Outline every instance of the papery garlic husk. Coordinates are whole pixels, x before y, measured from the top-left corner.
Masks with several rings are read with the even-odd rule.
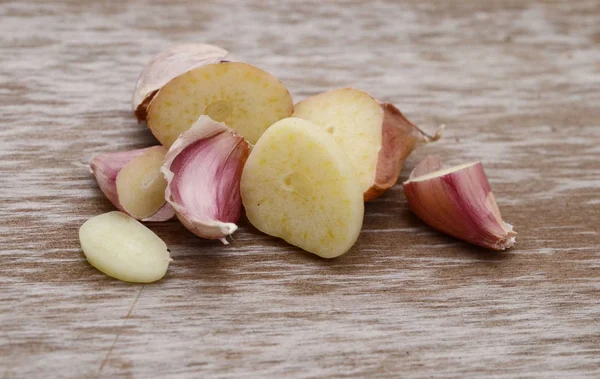
[[[134,218],[144,221],[165,221],[171,219],[174,215],[174,211],[164,198],[164,194],[167,182],[159,171],[167,151],[162,145],[152,147],[123,152],[107,153],[96,156],[90,163],[90,171],[95,177],[101,190],[112,204],[118,209]]]
[[[512,246],[515,242],[516,233],[511,225],[503,221],[497,204],[481,163],[477,162],[470,163],[446,169],[440,169],[439,157],[431,157],[424,161],[415,168],[419,175],[412,175],[403,185],[405,194],[410,207],[417,216],[427,224],[440,231],[473,244],[496,250],[503,250]]]
[[[411,172],[409,176],[409,180],[417,177],[422,176],[435,171],[441,170],[443,166],[439,155],[429,155],[418,164]]]
[[[398,108],[390,103],[384,102],[380,102],[384,115],[382,130],[382,146],[379,152],[379,156],[374,183],[364,194],[365,201],[371,201],[378,197],[393,186],[397,181],[405,161],[410,154],[417,148],[423,145],[439,140],[442,136],[445,125],[441,125],[436,132],[432,135],[427,134],[406,118]]]
[[[207,116],[201,116],[191,128],[180,135],[170,148],[165,158],[165,162],[161,170],[167,180],[166,199],[174,209],[178,218],[188,230],[200,237],[208,239],[218,239],[225,244],[228,243],[225,237],[237,230],[237,222],[241,216],[242,208],[240,193],[240,179],[243,168],[251,149],[250,145],[244,138],[237,135],[223,123],[216,122]]]
[[[173,46],[167,49],[154,56],[151,60],[144,68],[137,80],[132,99],[132,106],[138,122],[146,121],[147,108],[151,100],[162,87],[173,79],[195,68],[209,64],[232,60],[227,51],[217,46],[200,43],[191,43]]]

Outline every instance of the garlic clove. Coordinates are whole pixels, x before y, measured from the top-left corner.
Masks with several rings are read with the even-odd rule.
[[[139,123],[146,120],[147,108],[150,102],[159,90],[166,84],[173,79],[195,68],[209,64],[232,60],[227,51],[217,46],[199,43],[184,44],[177,45],[167,49],[154,56],[139,75],[134,91],[132,101],[132,106]]]
[[[201,116],[191,128],[180,135],[170,148],[165,158],[165,162],[161,170],[167,180],[166,198],[173,208],[178,218],[188,230],[200,237],[210,239],[218,239],[225,244],[229,242],[224,238],[233,233],[237,228],[236,222],[240,219],[242,208],[240,193],[240,179],[243,167],[251,150],[250,144],[243,138],[237,135],[223,123],[216,122],[207,116]]]
[[[420,175],[412,175],[403,185],[407,200],[411,208],[425,223],[438,230],[455,237],[480,246],[496,250],[503,250],[512,246],[515,242],[516,233],[511,225],[503,221],[497,204],[481,163],[473,162],[446,169],[440,169]],[[423,162],[416,168],[417,172],[423,172],[431,168],[439,167],[434,156],[427,162]]]
[[[124,213],[113,211],[89,219],[79,228],[79,237],[82,249],[86,258],[90,264],[102,272],[109,276],[123,281],[135,283],[149,283],[157,281],[164,277],[172,260],[169,255],[169,251],[164,241],[144,225]]]
[[[174,217],[174,211],[166,202],[164,194],[166,186],[166,182],[160,171],[167,149],[161,146],[155,146],[147,148],[121,152],[101,154],[93,159],[90,164],[90,171],[95,177],[101,190],[116,208],[136,219],[146,221],[165,221]]]

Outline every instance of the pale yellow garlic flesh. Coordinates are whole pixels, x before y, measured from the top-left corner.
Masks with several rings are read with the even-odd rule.
[[[287,118],[276,123],[265,132],[253,149],[246,163],[241,180],[241,195],[248,219],[256,228],[265,233],[280,238],[307,251],[325,258],[332,258],[346,253],[356,242],[362,226],[364,211],[363,192],[353,168],[346,155],[330,134],[308,121],[297,118]]]
[[[162,51],[151,59],[151,61],[144,67],[137,80],[132,99],[132,106],[138,121],[144,121],[147,116],[147,108],[149,103],[159,90],[166,84],[173,79],[192,69],[206,65],[232,60],[227,51],[217,46],[201,43],[188,43],[186,44],[176,45]]]
[[[133,159],[126,165],[121,170],[117,176],[116,181],[117,190],[120,204],[128,214],[137,219],[145,219],[157,213],[165,205],[165,190],[168,183],[160,171],[162,165],[167,151],[165,147],[159,146],[158,147],[146,150],[143,154]]]
[[[294,116],[313,122],[329,133],[346,153],[357,174],[358,179],[363,192],[367,191],[375,181],[375,176],[378,160],[378,154],[382,146],[382,128],[384,113],[379,103],[365,92],[348,88],[319,94],[296,104],[294,111]]]
[[[191,128],[183,133],[173,144],[166,155],[164,164],[161,170],[167,180],[165,195],[168,202],[175,211],[178,218],[188,230],[200,237],[208,239],[218,239],[227,245],[226,237],[237,230],[237,222],[242,212],[242,205],[240,195],[240,179],[243,168],[250,151],[250,145],[245,139],[237,135],[223,123],[216,122],[207,116],[201,116]]]
[[[172,80],[161,89],[149,104],[147,120],[148,126],[156,138],[165,146],[170,147],[177,137],[191,127],[201,115],[206,115],[219,122],[223,122],[230,128],[253,144],[257,142],[264,131],[275,122],[290,115],[293,110],[292,99],[287,89],[278,79],[266,72],[249,64],[238,62],[224,62],[196,68]]]
[[[496,250],[503,250],[514,245],[516,233],[511,225],[503,221],[500,211],[482,166],[480,162],[468,163],[446,169],[442,168],[438,158],[432,157],[417,166],[418,175],[411,175],[408,181],[403,184],[405,194],[412,211],[427,224],[440,231],[473,244]]]
[[[114,211],[91,218],[82,225],[79,231],[79,236],[82,249],[89,263],[103,273],[118,280],[135,283],[149,283],[157,281],[163,278],[171,261],[166,244],[153,232],[135,219],[123,213]]]
[[[394,185],[397,180],[406,157],[418,146],[439,139],[441,135],[441,129],[433,136],[427,135],[405,118],[397,108],[390,104],[380,102],[365,92],[352,88],[343,88],[315,95],[295,105],[293,116],[308,120],[318,125],[325,131],[331,134],[348,156],[358,176],[359,182],[364,193],[364,200],[369,201],[375,199]]]

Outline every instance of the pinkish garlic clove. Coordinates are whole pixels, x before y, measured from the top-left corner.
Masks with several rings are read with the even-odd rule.
[[[101,154],[93,159],[90,164],[90,171],[95,177],[101,190],[116,208],[136,219],[144,221],[165,221],[174,217],[174,211],[166,201],[164,197],[166,182],[160,172],[160,168],[167,150],[161,145],[147,148],[121,152]]]
[[[496,250],[503,250],[512,246],[515,242],[516,233],[511,225],[503,221],[497,204],[481,163],[477,162],[470,163],[442,170],[439,157],[429,157],[415,168],[408,181],[403,183],[404,191],[409,205],[419,218],[432,227],[447,234],[477,245]]]
[[[217,46],[199,43],[190,43],[173,46],[167,49],[154,56],[151,60],[144,68],[137,80],[133,95],[132,102],[133,109],[139,122],[145,121],[148,105],[159,90],[166,84],[173,79],[195,68],[209,64],[232,60],[227,51]]]
[[[236,223],[241,216],[242,208],[240,193],[240,181],[242,170],[251,149],[250,145],[244,138],[237,135],[223,123],[216,122],[207,116],[201,116],[191,128],[180,135],[170,148],[165,158],[165,162],[161,170],[167,180],[166,199],[174,209],[178,218],[188,230],[200,237],[210,239],[218,239],[227,245],[226,237],[238,229]]]

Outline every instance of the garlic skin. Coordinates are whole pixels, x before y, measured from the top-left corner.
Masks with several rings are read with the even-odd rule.
[[[413,212],[425,223],[440,231],[473,244],[496,250],[503,250],[511,247],[515,242],[516,233],[511,225],[503,221],[496,201],[481,163],[475,162],[462,165],[447,169],[441,169],[441,163],[438,157],[429,157],[412,171],[418,175],[411,174],[410,179],[402,184],[408,202]]]
[[[152,58],[140,74],[137,80],[133,94],[132,101],[132,106],[138,122],[146,121],[148,105],[159,90],[166,84],[173,79],[197,67],[232,60],[227,51],[217,46],[199,43],[192,43],[173,46],[161,52]]]
[[[240,181],[242,170],[252,148],[244,138],[237,135],[223,123],[216,122],[207,116],[202,116],[174,142],[166,155],[164,164],[161,170],[167,180],[166,199],[173,208],[178,218],[188,230],[200,237],[208,239],[219,239],[223,244],[228,244],[225,237],[235,232],[242,210],[242,204],[240,194]]]
[[[441,170],[443,166],[442,167],[441,159],[439,155],[429,155],[416,166],[412,171],[409,176],[409,180],[414,178],[428,174],[435,171]]]
[[[101,154],[92,159],[89,166],[91,175],[93,174],[101,190],[110,202],[119,210],[137,219],[150,222],[159,222],[168,220],[174,217],[175,213],[169,204],[165,201],[164,205],[149,217],[134,217],[121,203],[117,183],[117,178],[124,167],[135,159],[149,152],[161,151],[165,148],[161,146],[153,146],[153,147],[138,149],[129,151]]]
[[[407,158],[414,150],[423,145],[439,140],[442,136],[445,125],[441,125],[433,135],[428,135],[405,117],[397,107],[390,103],[384,102],[380,102],[384,115],[382,130],[382,146],[378,154],[379,159],[376,169],[375,179],[372,187],[365,192],[364,197],[365,201],[371,201],[378,197],[394,185],[398,179],[403,166]]]

